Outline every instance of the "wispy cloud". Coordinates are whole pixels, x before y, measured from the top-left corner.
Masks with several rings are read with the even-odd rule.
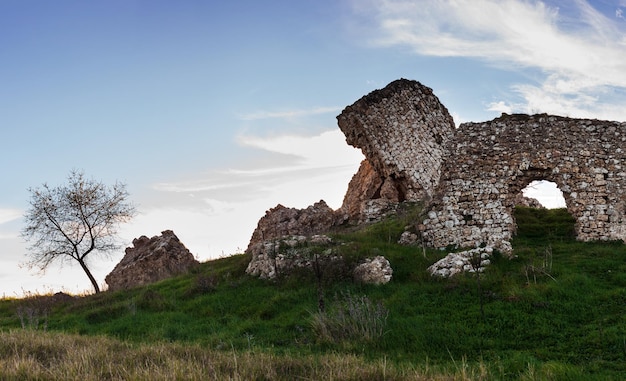
[[[144,213],[137,218],[136,224],[126,235],[130,238],[145,228],[155,234],[166,228],[186,232],[178,237],[202,258],[214,257],[222,252],[231,253],[238,247],[245,248],[256,223],[266,210],[280,203],[287,206],[303,208],[323,198],[333,209],[340,206],[350,179],[356,172],[363,157],[362,153],[347,144],[341,131],[337,129],[311,136],[295,135],[281,135],[266,137],[251,135],[239,135],[236,140],[240,145],[258,150],[258,161],[243,167],[211,171],[193,175],[193,179],[160,183],[153,186],[150,203],[144,202]]]
[[[338,128],[313,136],[287,135],[272,137],[263,137],[248,135],[240,135],[237,139],[240,144],[273,152],[286,155],[293,155],[302,159],[298,166],[308,168],[316,168],[333,167],[361,162],[363,156],[358,150],[348,145],[342,132]]]
[[[211,194],[210,198],[229,199],[247,198],[245,193],[257,198],[259,192],[281,183],[319,176],[335,171],[344,171],[346,167],[352,169],[359,164],[363,157],[361,152],[347,144],[342,133],[338,129],[324,132],[315,136],[285,135],[266,137],[251,135],[241,135],[237,137],[237,141],[240,145],[261,150],[267,153],[264,160],[247,167],[212,171],[197,175],[194,180],[154,184],[154,188],[159,191],[169,192],[190,193],[204,192]],[[256,190],[253,195],[250,189]]]
[[[267,119],[285,119],[331,113],[341,111],[342,107],[316,107],[309,109],[301,109],[277,111],[259,111],[252,113],[240,115],[239,119],[249,121]]]
[[[17,219],[21,217],[22,217],[23,212],[21,210],[15,209],[0,209],[0,224],[3,224]]]
[[[626,35],[624,24],[611,15],[604,15],[583,0],[577,0],[567,4],[567,9],[555,7],[541,1],[501,0],[448,0],[421,2],[397,0],[356,2],[361,13],[369,13],[376,26],[369,40],[376,46],[406,46],[417,54],[442,57],[465,57],[479,59],[501,68],[512,70],[531,68],[539,70],[545,74],[540,84],[518,84],[512,90],[521,97],[522,101],[504,99],[487,106],[493,109],[509,109],[520,112],[548,112],[576,116],[591,116],[616,119],[626,119],[626,111],[623,106],[626,99]]]

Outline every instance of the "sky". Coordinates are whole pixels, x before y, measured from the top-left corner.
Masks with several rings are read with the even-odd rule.
[[[167,1],[159,0],[0,0],[0,115],[2,178],[0,189],[0,296],[20,296],[29,292],[84,292],[91,285],[79,266],[52,266],[43,274],[23,267],[27,245],[20,236],[31,187],[63,185],[72,169],[82,170],[89,177],[109,184],[125,182],[139,214],[119,231],[122,247],[130,246],[134,237],[159,235],[162,230],[172,230],[200,261],[244,251],[260,217],[277,203],[301,209],[322,199],[335,209],[340,206],[349,181],[364,155],[347,144],[335,121],[341,110],[364,95],[399,78],[413,79],[431,87],[458,123],[493,119],[503,112],[540,113],[624,121],[626,117],[626,0],[581,1],[487,0],[428,1],[370,0]],[[124,248],[108,256],[93,255],[89,263],[100,284],[122,257]],[[560,202],[540,185],[530,189],[552,206]]]

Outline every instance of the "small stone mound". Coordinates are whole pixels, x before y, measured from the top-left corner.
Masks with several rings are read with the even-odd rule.
[[[63,292],[58,292],[51,296],[53,302],[66,302],[71,301],[75,299],[72,295],[67,294]]]
[[[483,247],[449,254],[429,267],[428,270],[431,275],[444,278],[448,278],[453,276],[462,272],[482,272],[490,263],[490,258],[493,252],[493,248],[489,247]],[[480,261],[479,263],[471,263],[478,257]]]
[[[359,264],[353,271],[354,280],[359,283],[372,284],[380,285],[381,284],[385,284],[391,281],[393,273],[393,270],[388,260],[382,256],[378,256],[366,259],[364,263]]]
[[[339,255],[336,248],[337,244],[329,237],[325,235],[315,235],[310,237],[300,236],[286,236],[278,239],[257,243],[248,249],[252,256],[251,260],[246,270],[249,275],[271,280],[291,274],[298,270],[319,271],[327,275],[341,273],[345,270],[346,263],[341,255]],[[388,260],[381,256],[368,259],[351,270],[355,281],[360,283],[371,284],[382,284],[387,283],[391,280],[393,271]]]
[[[150,238],[143,236],[133,240],[133,247],[126,248],[124,257],[115,267],[111,273],[106,276],[105,280],[111,291],[131,288],[156,282],[170,277],[188,272],[190,268],[198,264],[194,257],[171,230],[165,230],[161,235]]]

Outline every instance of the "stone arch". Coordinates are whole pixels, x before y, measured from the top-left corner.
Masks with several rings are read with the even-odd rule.
[[[567,186],[562,178],[554,174],[553,169],[546,169],[530,168],[527,170],[522,172],[511,181],[509,189],[509,200],[507,200],[506,204],[511,206],[511,213],[514,223],[512,231],[513,235],[517,230],[517,224],[513,215],[513,208],[515,207],[518,196],[528,185],[536,181],[547,181],[553,183],[560,190],[565,202],[565,207],[572,216],[575,217],[570,209],[572,203],[572,199],[570,194],[567,190],[563,192],[563,188],[567,189],[571,189],[571,187]]]
[[[541,179],[555,182],[564,195],[568,211],[576,220],[576,235],[579,240],[624,240],[626,236],[625,204],[626,200],[626,169],[624,165],[626,142],[626,123],[567,118],[547,115],[505,115],[490,122],[462,124],[448,146],[449,152],[442,165],[442,176],[425,220],[421,226],[425,241],[434,247],[475,247],[485,244],[510,253],[510,240],[516,228],[513,213],[516,195],[531,181]]]

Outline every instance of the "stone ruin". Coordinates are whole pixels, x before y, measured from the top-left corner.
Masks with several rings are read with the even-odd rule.
[[[302,210],[287,208],[281,205],[269,210],[259,222],[246,251],[253,255],[247,273],[267,276],[265,272],[259,272],[258,268],[271,268],[276,257],[283,263],[284,253],[275,252],[276,242],[290,240],[289,236],[303,235],[310,236],[325,233],[336,226],[351,223],[358,224],[377,221],[393,213],[400,202],[421,200],[432,195],[438,183],[445,144],[454,135],[454,122],[447,110],[429,88],[415,81],[397,80],[381,90],[374,91],[346,108],[338,117],[339,126],[346,136],[348,143],[362,149],[366,158],[349,184],[342,207],[335,212],[322,201]],[[378,266],[383,260],[371,260],[356,273],[367,273],[366,279],[375,279],[372,283],[385,283],[390,279],[392,270],[384,266]],[[374,268],[381,268],[379,275],[371,275]],[[416,166],[415,160],[419,155],[421,164]],[[271,254],[266,254],[271,247]]]
[[[337,118],[339,127],[345,135],[348,144],[361,149],[366,158],[350,183],[342,206],[338,212],[344,214],[346,219],[356,222],[374,221],[394,207],[398,202],[409,201],[419,201],[432,196],[438,184],[441,173],[441,164],[446,153],[445,146],[453,136],[455,128],[453,120],[448,111],[439,101],[431,89],[415,81],[396,80],[383,89],[375,91],[360,99],[352,105],[345,108]]]
[[[269,240],[257,243],[251,246],[248,251],[252,254],[253,260],[249,264],[246,270],[247,274],[257,276],[262,279],[275,279],[283,275],[291,273],[296,269],[307,268],[312,268],[315,262],[324,261],[324,265],[334,262],[338,262],[342,259],[335,254],[332,248],[332,242],[331,238],[325,235],[315,235],[308,237],[301,235],[290,236],[286,235],[279,239]]]
[[[329,231],[335,224],[337,218],[334,211],[322,200],[304,209],[288,208],[280,204],[266,212],[265,216],[260,219],[248,246],[248,250],[252,249],[255,245],[289,236],[309,236]]]
[[[254,244],[248,250],[253,259],[249,264],[246,270],[247,274],[264,279],[272,280],[291,273],[299,269],[306,269],[320,272],[323,277],[333,273],[331,269],[343,271],[344,270],[350,271],[354,282],[368,284],[385,284],[391,280],[393,271],[388,260],[381,256],[377,256],[373,258],[368,258],[352,267],[348,267],[342,256],[337,251],[338,244],[326,235],[314,235],[309,237],[301,235],[295,236],[284,236],[279,239],[268,240]]]
[[[435,196],[430,204],[428,215],[421,227],[425,242],[433,247],[441,248],[450,246],[468,248],[486,245],[509,254],[511,250],[510,241],[516,230],[513,212],[516,197],[533,180],[546,180],[554,182],[563,193],[568,211],[574,218],[577,239],[584,241],[599,240],[624,240],[626,236],[626,169],[623,165],[626,157],[626,123],[570,118],[542,114],[538,115],[504,115],[489,122],[461,124],[447,148],[448,152],[442,164],[442,176]]]
[[[350,182],[341,207],[334,212],[323,200],[305,209],[286,208],[280,204],[266,212],[265,216],[261,218],[248,246],[248,251],[257,243],[290,235],[312,235],[326,233],[334,227],[342,224],[372,222],[394,213],[399,201],[419,201],[431,197],[437,186],[441,173],[441,166],[445,152],[445,144],[453,137],[455,129],[452,117],[429,88],[415,81],[397,80],[381,90],[376,90],[348,107],[337,117],[339,126],[346,136],[347,142],[361,149],[366,158]]]
[[[198,264],[194,257],[185,246],[171,230],[165,230],[161,235],[150,238],[143,236],[133,240],[133,247],[126,248],[124,257],[106,277],[105,279],[110,291],[116,291],[153,283],[173,276],[185,273]]]
[[[422,221],[416,221],[425,245],[433,248],[468,249],[460,258],[447,262],[447,272],[457,272],[448,264],[461,263],[460,268],[467,270],[467,258],[475,255],[472,249],[485,248],[480,254],[487,263],[492,248],[508,254],[512,251],[510,241],[517,230],[512,210],[519,204],[537,206],[537,202],[523,197],[521,191],[534,180],[553,181],[563,193],[568,211],[576,220],[575,229],[578,240],[626,240],[626,170],[623,166],[626,146],[626,123],[585,119],[578,119],[542,114],[537,115],[505,114],[491,121],[479,123],[463,123],[457,129],[447,110],[429,88],[415,81],[400,79],[363,97],[343,111],[336,119],[348,143],[362,150],[365,158],[349,185],[341,208],[333,212],[324,202],[321,224],[312,222],[310,209],[289,211],[288,229],[273,227],[270,221],[284,220],[285,207],[280,206],[267,212],[255,231],[248,250],[265,240],[278,239],[282,233],[311,235],[325,233],[336,225],[365,223],[378,220],[393,212],[401,201],[419,201],[424,203],[427,212]]]

